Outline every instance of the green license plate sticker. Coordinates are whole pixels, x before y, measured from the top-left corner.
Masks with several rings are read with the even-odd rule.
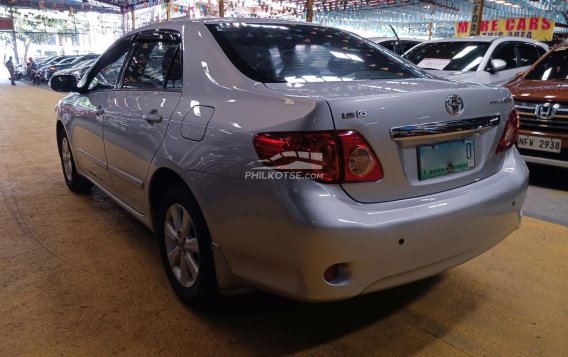
[[[474,138],[453,141],[421,146],[418,147],[419,179],[424,180],[439,177],[472,169],[475,165],[475,157]]]

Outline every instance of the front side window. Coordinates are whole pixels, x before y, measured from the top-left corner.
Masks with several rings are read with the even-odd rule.
[[[87,87],[89,91],[93,91],[113,89],[118,81],[121,69],[123,66],[126,58],[132,46],[132,42],[126,41],[113,47],[103,55],[100,63],[97,63],[97,67],[95,70],[95,74],[88,76],[92,79]]]
[[[151,89],[176,88],[181,88],[181,68],[179,46],[177,42],[165,41],[145,41],[139,42],[127,67],[125,73],[122,88],[129,89]]]
[[[495,50],[491,58],[492,59],[497,59],[502,60],[506,62],[506,67],[500,70],[505,70],[517,68],[517,58],[515,49],[515,45],[511,43],[507,43],[499,46]]]
[[[527,75],[524,79],[533,80],[540,80],[544,81],[549,80],[568,80],[568,46],[561,46],[551,52],[536,65]]]
[[[403,56],[423,69],[436,70],[461,71],[476,71],[490,45],[490,42],[460,41],[454,42],[437,42],[427,43],[414,47]]]
[[[425,77],[426,74],[392,54],[376,45],[347,32],[331,28],[299,24],[285,24],[281,25],[256,23],[222,23],[206,25],[231,61],[243,73],[256,81],[270,83],[297,83],[347,81],[371,79],[392,79]]]
[[[535,63],[538,59],[540,57],[538,52],[536,46],[531,44],[519,44],[518,46],[520,65],[521,67],[528,66],[529,66]]]

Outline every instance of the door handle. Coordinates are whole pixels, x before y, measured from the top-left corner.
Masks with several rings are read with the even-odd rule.
[[[149,123],[160,123],[163,119],[162,115],[159,115],[157,109],[152,109],[148,114],[144,114],[143,117],[143,119],[147,121]]]
[[[105,112],[103,107],[101,106],[103,105],[100,105],[96,107],[95,111],[94,111],[96,116],[102,116],[104,113]]]

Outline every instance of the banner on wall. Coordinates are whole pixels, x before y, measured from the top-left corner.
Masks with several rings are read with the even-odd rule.
[[[13,20],[10,18],[8,18],[0,17],[0,31],[10,31],[14,30]]]
[[[481,28],[480,35],[487,36],[506,36],[531,38],[535,40],[544,41],[548,41],[552,40],[554,30],[555,22],[542,17],[527,17],[525,18],[514,18],[498,20],[485,20],[481,22]],[[471,22],[467,21],[463,21],[455,24],[455,37],[462,37],[469,36],[471,28]]]

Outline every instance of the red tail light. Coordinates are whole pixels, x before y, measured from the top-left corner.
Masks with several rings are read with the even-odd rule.
[[[383,174],[379,162],[372,149],[361,135],[354,131],[337,132],[342,145],[343,159],[343,182],[360,182],[377,181],[383,178]]]
[[[518,111],[514,107],[509,114],[505,127],[504,131],[500,139],[496,152],[498,154],[508,149],[517,143],[518,139],[518,134],[520,123],[520,119]]]
[[[253,140],[256,151],[264,165],[278,171],[298,172],[323,183],[338,183],[379,181],[383,176],[379,161],[371,148],[361,135],[354,131],[329,131],[327,132],[260,133],[256,135]]]

